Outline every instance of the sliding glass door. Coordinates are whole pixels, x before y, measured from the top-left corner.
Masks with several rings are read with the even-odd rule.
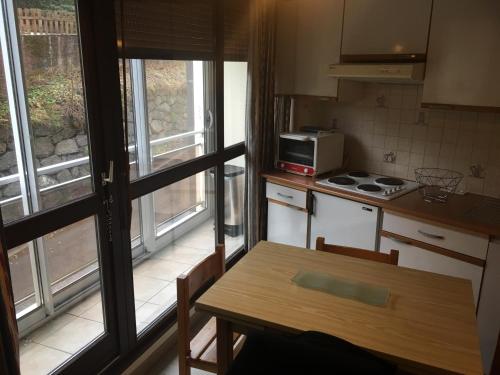
[[[112,213],[116,206],[112,197],[114,151],[109,136],[104,131],[103,121],[106,111],[96,74],[99,70],[92,33],[93,28],[87,4],[80,8],[86,15],[83,25],[76,3],[68,0],[33,1],[15,0],[2,0],[0,10],[1,73],[0,78],[0,205],[5,229],[15,306],[19,329],[22,373],[47,373],[72,361],[76,356],[94,358],[87,371],[94,372],[119,354],[119,342],[114,275],[114,250],[119,244],[119,237],[112,233]],[[119,90],[115,96],[119,104]]]
[[[0,200],[21,343],[21,369],[24,374],[65,371],[73,373],[96,373],[156,338],[175,323],[176,279],[210,254],[218,243],[226,244],[226,259],[232,263],[244,251],[245,129],[247,66],[243,40],[236,40],[226,52],[225,28],[232,23],[222,17],[232,15],[226,8],[246,1],[167,0],[156,2],[122,1],[131,7],[121,11],[117,2],[87,0],[0,0]],[[149,25],[126,19],[142,13],[155,16],[152,31],[168,32],[158,38],[147,33],[117,32],[113,19],[130,27]],[[148,34],[156,44],[149,46],[147,39],[132,47],[129,40]]]

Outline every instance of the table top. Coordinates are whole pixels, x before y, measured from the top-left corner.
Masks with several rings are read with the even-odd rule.
[[[442,370],[468,374],[482,374],[482,368],[471,282],[466,280],[338,255],[262,241],[245,256],[195,302],[197,310],[207,312],[221,318],[249,325],[263,326],[288,332],[318,331],[339,337],[382,356],[413,367],[421,367],[432,370]],[[299,270],[323,272],[341,278],[358,281],[390,288],[389,303],[383,308],[339,297],[323,292],[296,286],[291,280]]]

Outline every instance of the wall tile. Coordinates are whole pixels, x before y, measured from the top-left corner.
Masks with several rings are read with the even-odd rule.
[[[422,85],[409,85],[365,83],[361,87],[358,101],[347,103],[323,103],[327,110],[323,108],[324,116],[323,123],[330,124],[332,119],[337,119],[339,128],[349,135],[346,145],[346,153],[353,156],[350,161],[352,166],[366,169],[374,173],[382,173],[410,179],[414,179],[414,169],[422,166],[450,169],[462,172],[466,177],[459,188],[491,196],[500,197],[500,114],[446,110],[420,109],[420,103],[422,92]],[[470,166],[479,163],[484,169],[485,178],[470,178]],[[383,154],[390,151],[396,152],[396,164],[383,162]],[[385,97],[385,107],[378,107],[377,98],[381,96]],[[425,124],[419,123],[419,113],[423,113]]]

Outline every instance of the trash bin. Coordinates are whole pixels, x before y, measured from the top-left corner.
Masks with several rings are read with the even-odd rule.
[[[224,233],[232,237],[236,237],[243,234],[244,197],[245,169],[242,167],[233,165],[225,164],[224,169],[224,205],[225,209],[224,222]],[[214,169],[210,171],[212,178],[214,177]]]
[[[243,234],[244,197],[245,169],[242,167],[234,165],[225,164],[224,171],[224,200],[225,208],[224,229],[224,233],[232,237],[236,237]]]

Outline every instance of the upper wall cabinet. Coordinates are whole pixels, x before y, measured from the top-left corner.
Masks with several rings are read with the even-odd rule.
[[[459,106],[500,107],[500,0],[435,0],[434,4],[427,62],[427,68],[422,101],[423,106],[431,104],[441,104]]]
[[[328,66],[333,63],[339,63],[342,28],[343,0],[279,0],[276,57],[276,93],[281,94],[307,95],[333,97],[337,97],[337,80],[328,76]]]
[[[365,55],[372,55],[373,59],[382,58],[386,55],[404,55],[408,54],[425,55],[427,50],[427,44],[432,4],[432,0],[346,0],[341,54],[345,61],[361,58],[365,59]]]

